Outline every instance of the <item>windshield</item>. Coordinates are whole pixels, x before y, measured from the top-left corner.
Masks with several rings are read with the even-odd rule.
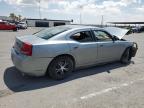
[[[20,22],[22,23],[18,23],[21,24],[26,24],[24,22]]]
[[[48,40],[50,38],[61,33],[66,31],[70,29],[70,28],[63,26],[59,26],[57,27],[53,27],[45,29],[33,34],[34,35],[40,37],[40,38]]]

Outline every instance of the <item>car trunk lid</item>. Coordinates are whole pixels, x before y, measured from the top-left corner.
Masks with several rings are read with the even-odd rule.
[[[14,46],[15,50],[17,53],[21,53],[28,56],[32,56],[32,49],[34,45],[40,43],[44,41],[43,39],[37,37],[32,35],[30,35],[26,36],[16,37],[15,43]]]

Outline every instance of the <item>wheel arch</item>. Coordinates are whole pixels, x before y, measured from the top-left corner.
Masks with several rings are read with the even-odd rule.
[[[131,45],[130,45],[126,47],[123,52],[120,59],[121,60],[124,55],[124,54],[126,51],[126,50],[130,48],[130,52],[131,54],[131,50],[133,46]]]
[[[127,49],[133,47],[131,46],[132,45],[128,46],[123,50],[123,52],[121,56],[123,56],[123,55]]]
[[[62,54],[55,56],[48,65],[47,68],[46,74],[48,74],[48,70],[50,65],[53,61],[54,60],[59,57],[65,56],[69,57],[73,60],[74,66],[74,70],[75,68],[76,62],[74,57],[70,54]]]
[[[57,55],[56,58],[55,56],[53,60],[59,57],[63,56],[67,56],[71,58],[73,60],[74,64],[74,66],[76,62],[74,57],[70,54],[59,54],[61,55]]]

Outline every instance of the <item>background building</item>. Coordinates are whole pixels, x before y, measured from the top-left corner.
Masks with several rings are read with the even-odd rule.
[[[50,27],[54,26],[67,25],[71,23],[73,21],[65,20],[55,20],[41,19],[24,19],[26,20],[22,20],[26,22],[29,27]]]

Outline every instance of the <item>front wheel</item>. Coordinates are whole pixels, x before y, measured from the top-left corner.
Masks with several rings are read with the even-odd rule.
[[[121,61],[122,64],[129,64],[131,60],[132,56],[131,58],[130,49],[131,48],[127,48],[123,54],[120,61]]]
[[[69,76],[70,74],[74,69],[74,63],[72,59],[70,57],[66,56],[62,56],[55,58],[50,64],[48,69],[48,73],[51,78],[57,80],[61,80]]]

